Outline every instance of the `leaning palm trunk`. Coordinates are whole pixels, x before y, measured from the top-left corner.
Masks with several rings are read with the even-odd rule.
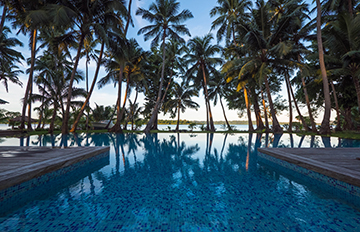
[[[124,68],[123,64],[120,64],[120,69],[118,83],[118,97],[116,106],[117,118],[115,125],[111,128],[110,127],[109,132],[113,132],[120,133],[122,132],[121,125],[121,120],[122,118],[120,106],[121,102],[121,89],[123,76],[123,72]]]
[[[72,88],[79,61],[81,53],[81,49],[82,49],[85,36],[82,32],[79,41],[77,53],[74,65],[72,72],[68,89],[68,95],[67,99],[66,110],[63,119],[62,130],[62,134],[68,134],[68,125],[70,109],[72,94]]]
[[[254,128],[253,127],[251,115],[250,104],[247,91],[246,87],[244,87],[244,95],[247,112],[248,120],[248,130],[250,131],[254,131]]]
[[[97,64],[97,66],[92,84],[86,98],[74,123],[73,124],[71,129],[70,132],[75,132],[78,124],[88,103],[92,93],[95,86],[98,75],[100,69],[102,58],[105,43],[103,42],[102,42],[101,48]]]
[[[265,85],[269,102],[270,107],[270,111],[272,119],[273,125],[273,129],[272,127],[273,132],[278,133],[282,133],[283,131],[277,119],[275,109],[273,104],[271,95],[270,90],[270,89],[267,76],[263,79],[265,79]]]
[[[57,105],[55,102],[54,107],[54,109],[52,117],[50,124],[49,130],[48,133],[53,134],[54,130],[54,126],[57,110]]]
[[[204,82],[204,86],[205,98],[207,102],[208,106],[208,112],[210,124],[210,131],[215,131],[215,129],[212,115],[211,108],[208,95],[207,84],[204,65],[203,63],[201,64],[202,68]]]
[[[25,118],[26,108],[29,100],[31,96],[29,96],[31,91],[33,78],[34,67],[35,61],[36,47],[37,33],[37,29],[34,29],[32,35],[32,39],[31,58],[31,64],[30,68],[29,77],[25,94],[23,102],[22,115],[20,127],[22,129],[26,128],[25,127]],[[30,122],[30,127],[28,123],[28,129],[31,129],[31,124]],[[29,114],[29,119],[30,120],[31,120],[30,117],[31,118]]]
[[[303,88],[305,97],[306,103],[308,110],[310,120],[311,124],[311,130],[316,133],[317,133],[317,130],[315,122],[313,117],[311,108],[310,103],[309,97],[308,95],[306,86],[305,81],[303,77],[301,77],[302,81]]]
[[[340,112],[337,96],[335,87],[332,80],[330,80],[330,84],[332,88],[333,92],[334,99],[336,108],[337,118],[337,124],[335,130],[336,131],[342,131],[341,127],[340,116]]]
[[[289,87],[291,94],[291,95],[294,100],[294,104],[300,119],[306,131],[310,131],[310,129],[301,113],[300,109],[299,108],[296,100],[294,94],[292,87],[290,83],[289,79],[287,80],[288,82]],[[316,131],[316,126],[315,129]]]
[[[269,130],[269,126],[267,113],[265,101],[264,97],[263,90],[261,90],[262,102],[264,110],[264,114],[265,122],[266,132],[270,131]]]
[[[256,118],[256,123],[257,127],[256,130],[262,130],[264,129],[264,125],[262,120],[261,118],[261,114],[258,102],[258,97],[253,87],[251,92],[254,94],[249,93],[252,97],[254,109],[255,114]],[[250,93],[250,90],[249,91]]]
[[[324,54],[322,41],[321,32],[321,7],[320,0],[316,0],[317,10],[317,37],[318,47],[319,59],[320,67],[323,83],[323,87],[325,103],[325,108],[323,120],[321,124],[321,127],[319,133],[322,134],[331,134],[330,125],[331,104],[329,86],[325,65],[324,58]]]
[[[163,59],[161,76],[160,81],[159,89],[156,103],[154,109],[153,109],[151,117],[144,130],[145,133],[150,133],[151,128],[154,126],[154,123],[157,118],[158,111],[160,107],[161,103],[162,90],[164,78],[165,66],[165,43],[166,33],[166,29],[164,30],[163,39]]]
[[[124,115],[125,113],[125,107],[128,96],[128,93],[130,85],[130,75],[132,74],[128,73],[127,76],[127,84],[126,86],[124,99],[120,114],[121,114],[121,120]]]
[[[288,96],[289,110],[289,126],[288,131],[291,132],[292,132],[292,117],[293,119],[292,105],[290,89],[290,86],[288,74],[286,72],[285,76],[285,80],[287,89]]]
[[[222,101],[220,94],[219,95],[219,99],[222,109],[225,121],[228,128],[228,130],[232,130],[232,129],[227,119],[224,107]]]

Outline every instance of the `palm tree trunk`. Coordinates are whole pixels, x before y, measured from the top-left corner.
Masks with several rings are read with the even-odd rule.
[[[4,3],[3,9],[3,13],[1,18],[0,27],[0,37],[2,34],[4,25],[6,17],[7,9],[7,7]]]
[[[166,60],[165,59],[165,49],[166,43],[165,45],[166,33],[166,28],[164,29],[163,38],[163,55],[162,71],[161,74],[160,83],[157,100],[155,106],[153,110],[152,115],[144,130],[145,133],[150,133],[150,131],[154,124],[155,120],[157,120],[157,116],[159,108],[160,108],[162,88],[164,79],[165,65]]]
[[[89,55],[87,50],[86,52],[86,89],[87,95],[89,94],[88,81],[88,69]],[[89,116],[89,107],[87,107],[87,111],[86,120],[85,126],[86,130],[88,130]],[[74,125],[76,121],[77,120],[75,120]],[[89,102],[88,100],[87,105]]]
[[[331,134],[330,125],[331,103],[330,97],[329,84],[326,71],[324,59],[324,54],[322,41],[321,30],[321,7],[320,0],[316,0],[317,10],[317,38],[318,46],[319,60],[323,83],[323,87],[325,103],[325,108],[323,120],[321,124],[321,127],[319,133],[322,134]]]
[[[244,89],[244,94],[245,102],[247,110],[248,122],[248,130],[250,131],[254,131],[254,128],[253,127],[251,115],[250,104],[247,91],[246,87],[242,88]]]
[[[335,87],[332,80],[330,80],[330,84],[332,88],[335,104],[336,108],[337,118],[337,124],[335,130],[336,131],[342,131],[341,127],[340,112],[337,96]]]
[[[224,107],[222,101],[220,94],[219,95],[219,99],[222,109],[225,121],[228,128],[228,130],[232,130],[232,129],[228,121],[226,116]]]
[[[130,83],[130,75],[132,74],[128,73],[127,76],[127,84],[126,86],[124,99],[122,108],[121,109],[121,119],[124,116],[125,112],[125,107],[127,99],[129,89]]]
[[[352,0],[348,0],[348,10],[351,17],[353,16],[353,9],[352,4]]]
[[[28,108],[28,126],[27,124],[28,131],[32,131],[33,129],[32,130],[31,118],[31,114],[32,106],[31,108],[32,99],[33,83],[31,80],[29,95]]]
[[[169,80],[166,88],[161,101],[161,105],[162,105],[164,101],[168,90],[172,80],[173,71],[171,68],[171,72]]]
[[[79,61],[84,40],[85,36],[83,33],[82,33],[79,40],[78,48],[76,57],[70,80],[68,91],[68,93],[66,109],[63,119],[62,128],[62,134],[68,134],[68,125],[70,108],[72,95],[72,88]]]
[[[179,101],[178,104],[178,112],[177,125],[175,131],[179,131],[179,127],[180,115],[180,109],[181,101]]]
[[[208,106],[208,110],[210,123],[210,131],[215,131],[215,129],[212,115],[211,108],[208,95],[207,84],[204,65],[203,62],[201,65],[202,69],[204,82],[205,98],[207,102]]]
[[[208,103],[205,97],[206,114],[206,129],[208,132],[210,128],[209,123],[209,112]]]
[[[360,87],[358,77],[355,75],[353,75],[353,80],[356,92],[358,105],[358,111],[360,115]]]
[[[310,129],[301,113],[300,109],[299,108],[296,100],[294,94],[292,87],[290,83],[290,81],[288,78],[289,87],[291,94],[292,97],[294,101],[294,104],[300,119],[306,131],[310,131]],[[316,131],[316,126],[315,129]]]
[[[82,116],[86,106],[87,106],[90,98],[94,89],[97,79],[101,64],[104,47],[105,43],[103,42],[102,41],[101,49],[99,55],[97,64],[97,68],[96,68],[93,81],[89,91],[88,90],[87,96],[74,123],[73,124],[71,129],[70,132],[75,132],[77,128],[77,126]]]
[[[269,125],[267,113],[265,101],[264,97],[263,90],[261,90],[262,102],[264,110],[264,114],[265,122],[266,132],[270,131],[269,130]]]
[[[283,131],[277,119],[276,114],[272,100],[271,96],[270,89],[268,81],[268,77],[267,76],[263,79],[265,80],[265,85],[269,102],[270,108],[270,112],[272,117],[273,127],[272,129],[274,133],[282,133]]]
[[[129,27],[131,16],[131,10],[132,0],[129,0],[128,6],[127,17],[127,21],[124,32],[125,38]]]
[[[55,102],[54,107],[54,109],[52,117],[50,124],[48,133],[53,134],[54,130],[54,126],[57,110],[57,105]]]
[[[291,100],[290,85],[289,80],[288,73],[285,74],[285,79],[287,90],[288,95],[289,111],[289,126],[288,131],[291,132],[292,132],[292,117],[293,119],[292,104]]]
[[[32,88],[33,76],[35,60],[36,51],[37,31],[37,29],[34,29],[32,32],[31,59],[31,64],[30,68],[29,77],[25,94],[23,102],[22,115],[20,127],[22,129],[26,128],[25,127],[25,117],[26,109],[30,96],[31,98],[31,93],[30,93]],[[31,127],[31,122],[30,124],[30,129]],[[29,118],[31,118],[30,115]]]
[[[118,83],[118,97],[116,106],[117,118],[115,125],[111,128],[110,127],[109,132],[122,133],[121,124],[121,116],[122,118],[120,106],[121,102],[121,93],[123,74],[124,66],[122,62],[120,65],[120,69]]]
[[[301,76],[303,88],[305,97],[306,103],[308,110],[310,120],[311,124],[311,130],[316,133],[317,133],[317,130],[315,122],[313,117],[311,108],[309,98],[307,91],[307,90],[304,78],[302,77]]]
[[[252,90],[250,94],[252,97],[254,109],[255,114],[256,118],[256,123],[257,127],[256,130],[262,130],[264,129],[264,125],[262,119],[261,120],[261,115],[259,106],[258,101],[258,97],[253,87]]]

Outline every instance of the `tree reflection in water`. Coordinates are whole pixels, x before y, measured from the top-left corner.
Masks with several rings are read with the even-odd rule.
[[[246,229],[249,223],[253,226],[266,222],[273,223],[280,220],[284,228],[294,228],[300,218],[306,224],[310,214],[328,206],[319,206],[316,210],[306,207],[311,199],[306,191],[273,169],[258,162],[257,149],[262,146],[276,147],[280,146],[295,147],[295,141],[283,142],[281,134],[243,134],[239,135],[199,134],[196,139],[183,140],[184,134],[179,133],[167,135],[151,134],[144,135],[132,134],[81,134],[67,137],[66,141],[70,144],[78,145],[113,146],[112,155],[116,158],[110,170],[105,168],[91,173],[83,173],[84,177],[76,184],[72,184],[39,205],[30,204],[21,210],[23,221],[39,216],[35,212],[46,212],[48,221],[70,215],[76,218],[75,212],[81,213],[81,218],[97,223],[93,228],[106,228],[110,224],[116,224],[118,229],[133,229],[145,224],[172,230],[168,226],[172,225],[173,230],[208,230],[212,229],[221,230],[228,228]],[[56,140],[44,137],[37,138],[44,145]],[[206,146],[202,148],[195,142],[202,138],[206,139]],[[324,215],[321,220],[328,220],[329,215],[323,210],[319,215]],[[316,146],[316,138],[311,138],[311,145]],[[50,207],[50,205],[61,205],[61,207]],[[65,144],[64,137],[55,139],[61,139]],[[302,136],[300,143],[304,141]]]

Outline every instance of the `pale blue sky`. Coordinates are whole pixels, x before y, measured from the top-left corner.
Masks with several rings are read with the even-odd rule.
[[[192,36],[202,36],[210,32],[211,22],[216,18],[210,18],[209,12],[216,4],[217,0],[179,0],[181,10],[188,9],[193,13],[194,18],[187,20],[185,23],[189,29]],[[0,90],[0,98],[8,101],[11,104],[4,105],[1,107],[11,111],[21,111],[21,98],[23,97],[27,81],[27,75],[21,75],[20,78],[24,85],[23,89],[10,83],[9,92],[7,94],[2,86]],[[135,12],[138,7],[141,7],[147,9],[152,0],[133,0],[132,13],[134,23],[134,27],[129,29],[128,38],[135,38],[142,47],[146,50],[148,50],[150,46],[150,41],[145,42],[142,35],[138,36],[137,33],[140,28],[148,24],[147,21],[142,20],[140,16],[135,16]],[[117,89],[113,85],[109,85],[99,90],[96,87],[90,101],[91,107],[95,106],[95,102],[99,105],[114,105],[116,101]],[[205,120],[206,116],[204,102],[202,92],[199,98],[194,98],[201,106],[198,111],[187,109],[185,113],[181,116],[182,119],[195,120]],[[20,34],[18,38],[24,42],[24,47],[19,48],[26,59],[30,56],[30,51],[28,47],[28,39]],[[219,104],[212,109],[215,121],[223,120],[223,113]],[[227,115],[229,120],[240,120],[236,110],[227,110]],[[89,83],[91,83],[93,77],[92,74],[94,72],[96,63],[92,60],[90,67]],[[85,71],[85,60],[81,60],[79,64],[79,69]],[[280,117],[280,121],[287,121],[287,114],[285,111]],[[161,114],[159,116],[160,119],[166,119],[170,116]],[[105,73],[103,66],[100,72],[100,77],[106,74]],[[77,85],[85,88],[85,82],[82,82]],[[281,95],[286,96],[283,88]],[[139,102],[143,102],[143,98],[140,96]],[[212,31],[213,35],[215,35],[216,31]],[[26,69],[27,67],[24,61],[23,63]],[[246,120],[246,118],[241,119]]]

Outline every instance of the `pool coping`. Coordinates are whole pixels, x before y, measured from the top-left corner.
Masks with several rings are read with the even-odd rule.
[[[309,158],[291,153],[296,149],[303,152],[316,154],[320,149],[323,151],[336,152],[340,155],[342,149],[348,150],[360,151],[360,148],[257,148],[259,152],[273,157],[304,168],[324,175],[341,181],[355,186],[360,187],[360,171],[351,170],[347,168],[323,162]]]
[[[52,156],[56,155],[56,157],[50,157],[47,159],[37,162],[29,164],[25,164],[11,170],[7,170],[0,173],[0,191],[22,183],[46,174],[69,166],[79,162],[109,151],[111,147],[77,147],[59,148],[43,147],[44,151],[46,149]],[[32,148],[30,147],[7,146],[9,147],[3,147],[1,148],[16,149],[21,149]],[[46,151],[41,154],[46,156]]]

